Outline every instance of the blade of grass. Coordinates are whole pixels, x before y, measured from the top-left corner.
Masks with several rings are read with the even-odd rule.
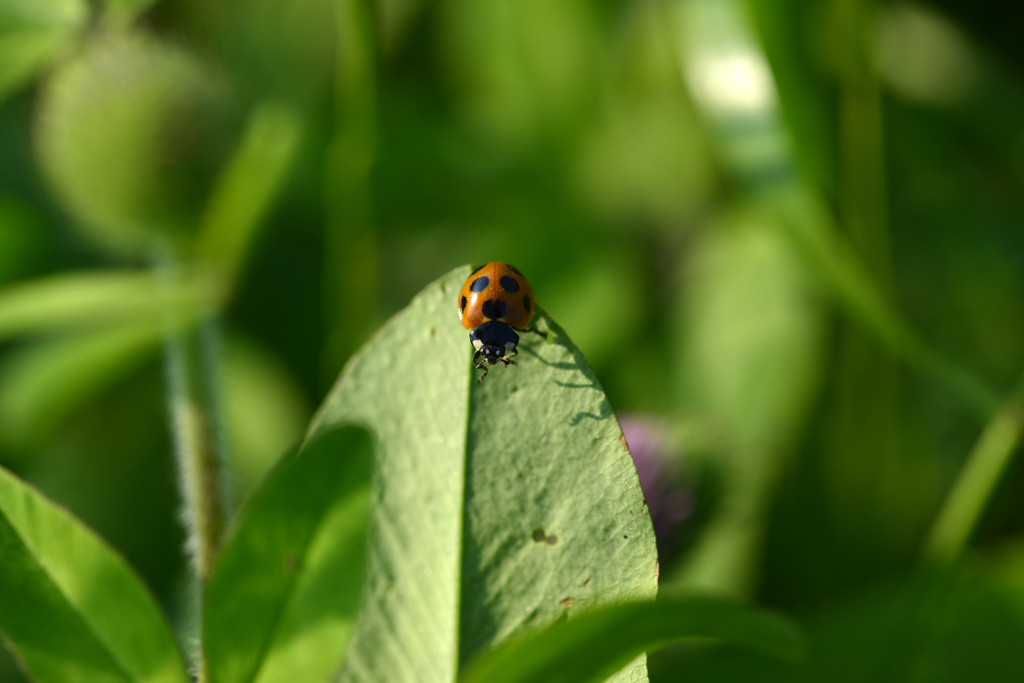
[[[843,236],[818,193],[804,181],[792,155],[792,134],[784,127],[773,74],[753,29],[743,0],[666,0],[675,21],[681,68],[699,111],[703,114],[727,170],[753,194],[775,204],[783,218],[783,226],[837,302],[891,352],[943,386],[982,422],[989,419],[1000,403],[998,394],[966,369],[936,351],[912,329],[887,296],[851,242]],[[874,205],[881,201],[878,188],[866,188]]]
[[[221,174],[201,219],[197,248],[197,258],[215,265],[229,281],[233,281],[241,267],[261,220],[271,205],[286,177],[301,135],[301,124],[298,114],[286,105],[272,102],[260,105],[253,112],[241,144]]]
[[[325,313],[328,335],[322,362],[327,377],[334,377],[344,361],[368,335],[377,313],[377,241],[370,188],[370,175],[376,155],[376,57],[372,8],[366,0],[334,0],[337,43],[334,114],[335,128],[326,154],[324,173],[324,194],[327,213],[324,256]]]
[[[959,557],[978,521],[987,503],[1021,440],[1024,429],[1024,409],[1018,400],[1012,399],[1003,405],[986,425],[949,493],[927,538],[923,551],[925,560],[939,564],[951,563]]]
[[[775,615],[725,603],[689,601],[661,600],[653,603],[623,604],[590,612],[498,647],[472,663],[460,678],[460,683],[527,683],[538,681],[549,683],[596,683],[604,680],[640,653],[653,651],[680,639],[714,640],[745,645],[778,657],[797,660],[802,654],[803,646],[800,635],[791,623]]]

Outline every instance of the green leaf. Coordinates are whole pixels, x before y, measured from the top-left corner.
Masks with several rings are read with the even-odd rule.
[[[712,423],[722,435],[719,468],[729,492],[677,576],[691,589],[740,596],[747,595],[753,586],[764,527],[763,515],[817,389],[822,353],[822,315],[813,278],[794,246],[777,225],[778,219],[761,204],[746,206],[712,227],[688,254],[688,275],[684,289],[685,310],[679,325],[682,357],[680,383],[686,387],[688,407]]]
[[[63,48],[67,45],[88,18],[89,5],[83,0],[0,0],[0,99],[25,83]]]
[[[816,384],[821,354],[821,308],[815,281],[796,249],[783,233],[776,216],[762,206],[748,205],[719,221],[690,252],[684,296],[685,312],[681,327],[685,341],[682,382],[687,388],[690,400],[719,421],[728,439],[740,448],[776,451],[786,446],[798,428]]]
[[[462,267],[429,286],[386,325],[348,365],[310,428],[313,435],[343,423],[365,424],[376,436],[379,487],[372,520],[368,592],[341,679],[430,682],[452,682],[461,663],[511,637],[604,603],[652,598],[656,590],[656,554],[653,531],[634,467],[606,397],[586,361],[561,328],[538,308],[533,324],[548,337],[523,332],[516,366],[495,369],[477,386],[467,331],[457,322],[457,295],[471,268]],[[642,660],[628,671],[629,680],[647,680]]]
[[[244,139],[220,177],[203,215],[198,238],[198,256],[221,267],[229,275],[234,275],[240,268],[259,222],[271,204],[289,168],[300,136],[301,126],[298,114],[286,105],[275,103],[265,103],[256,108],[252,115]]]
[[[349,638],[364,583],[366,535],[370,496],[370,442],[364,431],[348,427],[319,437],[275,472],[242,515],[238,527],[224,549],[207,592],[204,630],[208,672],[213,683],[322,681],[339,665]]]
[[[229,92],[202,60],[187,50],[139,31],[110,29],[93,32],[71,59],[65,60],[49,75],[38,102],[34,124],[37,157],[49,185],[75,219],[73,225],[98,246],[118,253],[152,258],[154,251],[170,242],[180,248],[190,248],[198,218],[209,188],[210,170],[220,166],[222,141],[230,138],[227,127]]]
[[[43,683],[130,681],[181,683],[187,681],[184,666],[169,629],[155,601],[129,567],[88,528],[8,472],[0,468],[0,606],[0,628],[36,681]]]
[[[196,277],[183,279],[177,286],[171,287],[160,282],[152,273],[141,271],[98,271],[55,275],[10,285],[0,289],[0,340],[16,335],[43,331],[74,325],[101,325],[129,321],[138,321],[141,316],[158,321],[170,308],[197,311],[203,308],[212,309],[219,299],[219,291],[212,280]]]
[[[461,683],[530,683],[538,680],[547,683],[586,683],[603,681],[640,652],[650,652],[680,639],[716,640],[746,645],[777,657],[795,659],[801,656],[803,647],[799,633],[788,621],[772,614],[724,603],[672,601],[660,600],[654,603],[622,604],[588,613],[575,620],[557,624],[543,631],[504,645],[478,659],[460,679]]]

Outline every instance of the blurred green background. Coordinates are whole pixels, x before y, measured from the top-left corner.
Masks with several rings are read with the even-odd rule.
[[[219,388],[234,496],[239,501],[296,438],[350,354],[428,282],[461,264],[508,260],[529,276],[539,301],[583,350],[626,424],[658,527],[663,589],[702,591],[756,601],[792,615],[807,628],[812,656],[798,667],[723,648],[678,646],[651,658],[651,680],[1019,681],[1024,659],[1024,469],[1012,456],[1020,436],[1024,325],[1024,47],[1018,36],[1024,10],[1004,3],[943,0],[931,4],[866,0],[193,0],[0,1],[0,461],[93,526],[125,555],[180,624],[185,567],[159,341],[139,279],[165,248],[193,266],[227,254],[199,298],[220,309],[220,363],[209,371]],[[261,228],[220,249],[204,238],[208,225],[230,226],[244,212]],[[111,282],[76,285],[82,273],[113,273]],[[20,680],[5,658],[0,680]]]

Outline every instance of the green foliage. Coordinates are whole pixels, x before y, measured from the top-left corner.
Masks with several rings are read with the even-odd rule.
[[[40,683],[64,683],[68,681],[143,681],[183,683],[187,680],[183,664],[166,623],[155,601],[121,558],[77,520],[4,470],[0,470],[0,600],[0,626],[29,671]]]
[[[961,0],[932,4],[870,0],[631,0],[627,2],[410,0],[0,0],[0,461],[94,526],[136,566],[168,612],[198,676],[259,681],[304,671],[316,678],[454,681],[471,662],[497,661],[498,675],[588,679],[627,664],[618,680],[658,681],[1017,680],[1021,630],[1024,470],[1016,456],[1023,433],[1024,265],[1020,250],[1024,50],[1011,15]],[[427,283],[460,263],[511,260],[532,280],[547,337],[525,334],[517,366],[475,383],[453,307],[459,272],[427,289],[354,358],[309,432],[311,451],[285,460],[237,520],[204,609],[202,585],[219,552],[228,518],[305,429],[312,406],[365,338]],[[13,649],[42,679],[137,679],[21,536],[7,534],[0,572],[21,582],[0,622]],[[654,653],[661,639],[695,635],[692,607],[652,604],[656,567],[649,522],[657,533],[662,584],[745,597],[801,616],[811,650],[805,664],[787,662],[739,644],[690,637]],[[354,423],[371,431],[380,455],[369,496],[330,498],[343,464],[320,452],[316,434]],[[333,564],[355,576],[368,513],[367,593],[353,579],[328,589]],[[622,414],[645,493],[642,498],[609,407]],[[23,680],[0,649],[0,681]],[[171,499],[175,456],[187,510]],[[727,628],[767,621],[739,610]],[[533,655],[559,669],[525,674]],[[313,574],[280,558],[304,553]],[[201,643],[198,615],[205,612],[210,640]],[[197,575],[179,576],[191,551]]]
[[[53,188],[86,231],[86,235],[101,246],[118,252],[152,254],[161,240],[181,241],[192,233],[203,193],[204,157],[223,145],[217,119],[225,97],[215,78],[194,55],[178,47],[138,32],[111,29],[93,35],[73,58],[63,62],[47,81],[40,105],[36,130],[40,161]]]
[[[346,649],[364,581],[367,518],[369,511],[371,446],[364,432],[348,427],[322,436],[285,461],[248,505],[224,549],[208,588],[203,631],[208,670],[211,683],[297,681],[322,681],[336,669]]]
[[[510,637],[609,601],[652,599],[656,588],[656,558],[651,524],[621,432],[598,382],[563,330],[538,309],[534,324],[546,337],[524,332],[516,367],[496,368],[477,386],[468,360],[473,352],[465,331],[456,324],[457,292],[472,269],[463,266],[427,288],[396,316],[348,366],[318,414],[310,433],[314,435],[341,423],[365,424],[376,436],[379,482],[371,534],[371,570],[367,597],[342,678],[397,681],[451,681],[460,663]],[[642,663],[623,680],[642,678]]]
[[[153,5],[157,3],[157,0],[103,0],[103,6],[106,14],[106,18],[118,21],[125,21],[133,19],[147,10]]]
[[[177,286],[164,286],[152,273],[140,271],[101,271],[72,274],[68,273],[14,285],[0,289],[0,339],[18,335],[44,332],[59,328],[79,327],[92,328],[132,321],[137,322],[143,317],[157,323],[173,309],[191,311],[212,308],[218,298],[212,282],[200,277],[189,278]]]
[[[229,446],[229,455],[234,487],[238,500],[245,500],[257,487],[285,451],[302,436],[312,413],[312,408],[301,386],[280,360],[267,350],[256,346],[249,340],[233,335],[226,338],[224,344],[223,380],[224,425]]]
[[[200,223],[196,255],[202,262],[218,267],[224,276],[233,279],[241,265],[252,242],[253,233],[275,197],[292,161],[301,128],[297,113],[286,104],[266,103],[257,107],[251,116],[248,128],[240,145],[221,174],[209,200]]]
[[[807,268],[779,226],[777,218],[763,205],[742,208],[707,235],[690,256],[680,336],[683,340],[680,385],[684,387],[687,402],[713,424],[725,444],[719,467],[730,491],[697,548],[683,567],[679,579],[693,589],[742,595],[749,593],[757,560],[762,510],[774,490],[818,384],[822,320],[816,289]]]
[[[6,446],[21,449],[37,444],[53,430],[68,414],[137,367],[154,353],[164,333],[164,326],[158,321],[145,321],[138,323],[128,323],[107,329],[62,337],[27,346],[8,356],[0,367],[0,419],[11,426],[0,438]]]
[[[571,621],[558,623],[547,629],[501,646],[476,660],[460,679],[461,683],[528,683],[536,680],[554,683],[598,683],[605,680],[629,660],[645,650],[649,653],[680,639],[723,641],[755,648],[775,657],[798,659],[803,653],[803,641],[794,626],[777,616],[723,603],[669,600],[662,599],[654,603],[626,604],[589,612]]]
[[[47,63],[55,58],[74,38],[76,31],[81,29],[88,17],[88,3],[83,0],[3,0],[0,4],[0,100],[25,83]]]

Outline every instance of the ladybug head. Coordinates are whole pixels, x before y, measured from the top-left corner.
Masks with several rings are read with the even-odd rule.
[[[504,355],[506,350],[504,346],[499,346],[487,344],[483,344],[478,349],[476,355],[491,365],[496,365]]]

